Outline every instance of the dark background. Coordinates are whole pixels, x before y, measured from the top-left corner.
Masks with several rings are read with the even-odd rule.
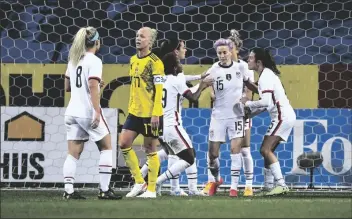
[[[212,43],[220,37],[228,37],[230,29],[234,28],[239,30],[244,42],[244,47],[240,54],[245,58],[248,54],[248,50],[256,46],[270,49],[275,58],[277,64],[320,64],[319,81],[319,107],[352,107],[351,91],[352,85],[352,66],[347,64],[352,63],[352,23],[351,0],[249,0],[195,0],[191,1],[185,0],[103,0],[99,1],[67,0],[25,0],[17,1],[9,0],[0,2],[1,63],[67,63],[68,52],[73,36],[80,27],[91,26],[98,28],[103,44],[98,56],[107,64],[127,64],[131,55],[135,55],[134,40],[136,30],[143,26],[149,26],[158,30],[158,44],[163,38],[176,37],[186,40],[186,45],[188,49],[186,64],[211,64],[216,61],[216,54]]]

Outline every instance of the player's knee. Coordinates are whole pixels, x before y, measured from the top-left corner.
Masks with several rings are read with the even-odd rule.
[[[210,162],[211,161],[212,161],[218,158],[219,157],[219,153],[214,151],[210,151],[208,154]]]
[[[191,149],[186,149],[182,151],[177,154],[178,157],[184,160],[191,165],[193,165],[194,161],[194,159],[193,150]]]
[[[248,147],[242,147],[241,152],[242,156],[245,157],[249,157],[251,154],[250,155],[251,151],[250,153],[250,148]]]
[[[271,152],[272,154],[272,151],[270,149],[262,147],[260,150],[261,155],[264,157],[268,157]]]

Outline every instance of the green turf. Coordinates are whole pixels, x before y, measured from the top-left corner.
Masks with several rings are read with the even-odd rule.
[[[163,196],[154,200],[129,199],[125,198],[118,201],[101,201],[96,198],[96,192],[88,191],[81,192],[89,199],[81,201],[72,200],[68,201],[62,200],[62,191],[11,191],[1,190],[1,218],[18,217],[27,218],[44,217],[49,218],[68,217],[83,218],[107,218],[109,217],[120,218],[227,218],[241,217],[242,218],[305,218],[311,217],[322,218],[352,218],[352,207],[351,199],[346,197],[333,198],[315,197],[312,196],[290,195],[283,197],[255,197],[251,199],[241,197],[235,199],[222,195],[211,197],[177,197]]]

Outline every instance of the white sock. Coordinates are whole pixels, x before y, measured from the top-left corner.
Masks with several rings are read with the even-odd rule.
[[[208,162],[208,167],[210,171],[210,174],[213,176],[214,180],[215,181],[209,181],[212,182],[219,181],[220,179],[220,169],[219,171],[220,163],[219,158],[216,158],[211,165],[210,160],[210,158]],[[209,180],[209,175],[208,178]]]
[[[112,170],[112,162],[113,164],[112,157],[112,150],[102,150],[100,153],[99,167],[100,185],[101,190],[104,192],[108,190],[111,178]]]
[[[240,153],[236,153],[238,154],[231,154],[231,189],[237,190],[238,184],[239,182],[240,172],[242,165],[242,158]]]
[[[196,158],[194,162],[190,167],[188,167],[185,171],[187,176],[188,182],[188,187],[189,191],[196,191],[197,189],[197,171]]]
[[[68,154],[63,166],[63,174],[64,178],[65,190],[67,193],[71,194],[75,191],[74,190],[73,186],[75,179],[74,180],[76,169],[77,163],[77,159],[72,156],[73,155]]]
[[[264,168],[264,186],[265,188],[269,188],[269,189],[273,188],[274,184],[274,177],[272,173],[271,169]]]
[[[210,160],[208,154],[208,152],[206,156],[207,156],[207,164],[208,170],[207,168],[208,178],[208,182],[215,182],[215,179],[211,172],[209,166],[210,168]]]
[[[180,190],[179,181],[179,174],[175,175],[170,179],[171,188],[171,191],[178,191]],[[175,155],[169,155],[168,158],[168,169],[170,169],[179,159],[179,157]]]
[[[157,152],[157,153],[160,163],[161,163],[167,159],[168,157],[168,156],[164,149],[162,149]],[[145,176],[146,178],[146,176],[148,172],[148,161],[142,166],[141,171],[143,179]]]
[[[246,187],[251,188],[252,188],[253,180],[253,160],[250,149],[249,147],[245,147],[241,149],[241,151],[243,162],[244,174],[246,178]]]
[[[276,162],[274,163],[269,166],[274,177],[274,179],[277,184],[282,186],[286,186],[285,181],[282,174],[280,166],[280,163],[278,162]]]
[[[184,160],[180,159],[174,163],[171,167],[158,177],[157,182],[157,184],[161,184],[165,181],[169,179],[174,178],[175,175],[179,175],[182,172],[187,168],[191,165],[190,164]]]

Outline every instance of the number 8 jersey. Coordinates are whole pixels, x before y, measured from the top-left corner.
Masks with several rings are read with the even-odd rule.
[[[93,53],[87,52],[83,58],[78,62],[77,66],[73,66],[71,62],[69,62],[65,75],[65,77],[70,79],[71,97],[65,113],[66,116],[72,116],[80,118],[92,118],[94,111],[93,106],[91,100],[90,92],[88,82],[90,79],[94,79],[100,82],[102,75],[102,68],[103,68],[101,59],[94,55]]]

